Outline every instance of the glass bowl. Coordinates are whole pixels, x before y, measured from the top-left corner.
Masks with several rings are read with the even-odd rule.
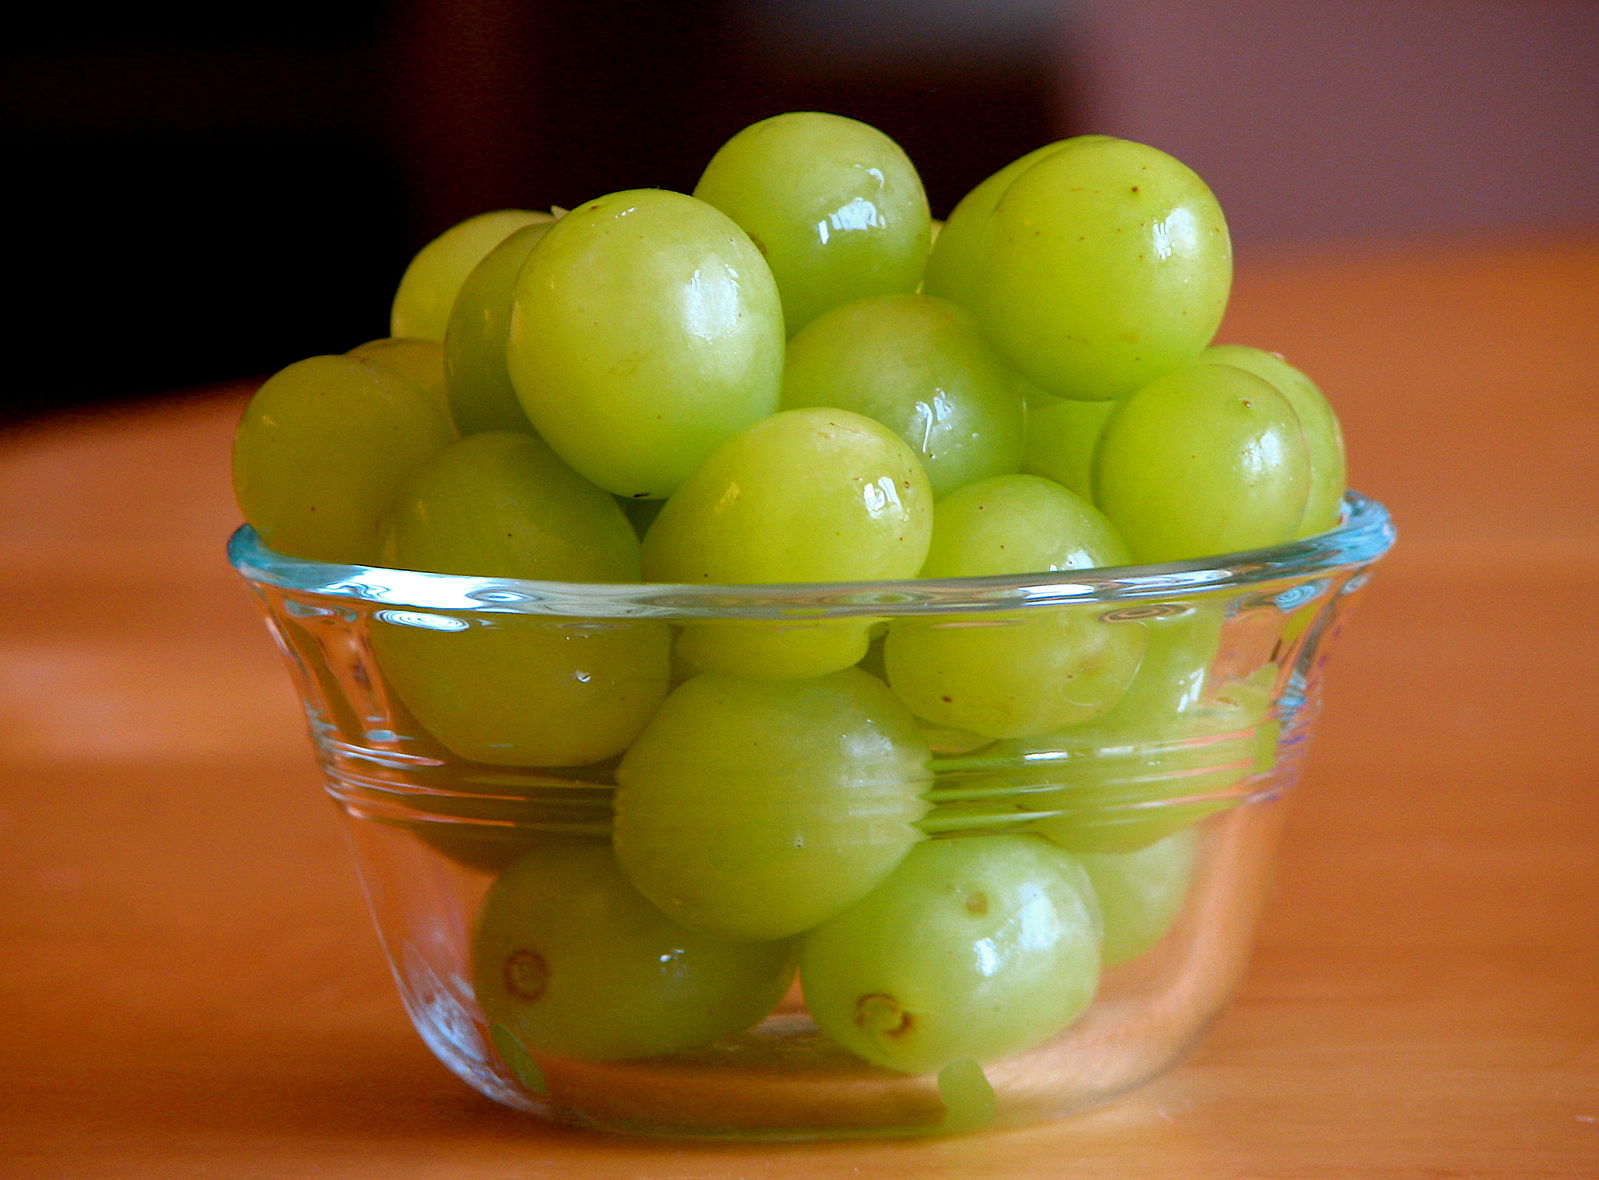
[[[229,558],[259,599],[303,699],[316,754],[341,815],[403,1000],[422,1038],[447,1067],[492,1100],[562,1123],[624,1132],[742,1138],[928,1135],[1039,1121],[1100,1103],[1173,1065],[1221,1009],[1245,965],[1288,790],[1297,779],[1319,706],[1319,672],[1351,597],[1394,538],[1385,508],[1351,493],[1338,529],[1279,547],[1196,561],[1057,574],[862,584],[706,586],[542,583],[317,563],[267,551],[248,526],[233,535]]]

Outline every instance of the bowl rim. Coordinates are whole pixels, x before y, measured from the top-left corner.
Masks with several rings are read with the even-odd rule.
[[[816,583],[705,584],[560,582],[431,573],[303,559],[269,550],[251,526],[242,524],[230,537],[227,554],[234,569],[251,585],[347,604],[435,611],[506,613],[598,618],[707,618],[882,617],[910,613],[969,613],[1051,605],[1133,603],[1239,589],[1289,585],[1334,574],[1354,577],[1388,551],[1397,536],[1386,506],[1374,499],[1349,491],[1339,525],[1323,533],[1269,547],[1173,562],[999,576]]]

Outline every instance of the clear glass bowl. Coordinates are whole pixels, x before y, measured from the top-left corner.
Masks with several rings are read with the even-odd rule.
[[[1296,780],[1319,706],[1319,671],[1353,593],[1394,539],[1386,509],[1351,493],[1340,528],[1290,545],[1204,560],[1066,574],[864,584],[727,586],[556,584],[324,564],[268,552],[248,526],[231,538],[230,559],[258,597],[302,695],[317,756],[342,816],[403,1001],[424,1041],[459,1077],[498,1102],[563,1123],[636,1133],[751,1138],[926,1135],[1037,1121],[1087,1107],[1145,1081],[1174,1063],[1222,1007],[1245,964],[1288,789]],[[712,634],[711,652],[757,652],[752,671],[780,670],[781,652],[829,627],[872,639],[860,666],[928,714],[965,690],[916,679],[946,645],[1012,711],[916,722],[922,755],[900,780],[853,792],[848,739],[821,759],[704,768],[715,803],[694,803],[695,766],[678,767],[673,781],[690,794],[678,821],[642,806],[619,749],[669,690],[693,674],[682,637]],[[649,857],[612,859],[613,836],[650,813],[668,841],[725,875],[710,903],[730,898],[758,917],[796,902],[779,897],[791,868],[801,902],[826,909],[819,930],[865,905],[914,855],[997,864],[1017,846],[1051,866],[991,891],[964,894],[969,932],[928,903],[885,934],[901,967],[899,995],[876,987],[843,1008],[816,966],[813,1021],[795,965],[840,944],[838,935],[737,936],[727,962],[694,974],[727,933],[661,934],[702,916],[657,879],[637,883],[673,916],[667,919],[629,885]],[[559,694],[589,687],[588,663],[534,663],[527,708],[508,698],[504,667],[478,678],[485,661],[515,661],[527,645],[641,644],[657,655],[629,664],[635,721],[607,712],[598,742]],[[1081,969],[1006,993],[1005,964],[1035,954],[1041,913],[1064,860],[1096,910],[1097,979]],[[1065,723],[1040,721],[1033,704],[1074,695],[1060,644],[1132,651],[1127,674]],[[841,846],[878,855],[872,870],[830,899],[825,855]],[[843,1044],[858,1032],[890,1048],[932,1038],[927,1054],[874,1063]],[[531,723],[570,766],[526,765],[528,746],[496,732]],[[760,885],[738,889],[739,858],[716,851],[755,831]],[[650,917],[584,908],[589,891],[627,897]],[[546,1015],[560,982],[566,1007]],[[805,808],[811,790],[832,801]]]

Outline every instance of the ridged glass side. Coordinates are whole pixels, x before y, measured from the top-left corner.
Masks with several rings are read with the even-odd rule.
[[[328,790],[345,815],[357,863],[406,1006],[425,1041],[453,1072],[493,1099],[561,1122],[654,1133],[770,1138],[933,1133],[1031,1121],[1094,1104],[1155,1074],[1179,1057],[1223,1004],[1245,961],[1285,797],[1299,776],[1320,706],[1320,672],[1350,599],[1394,537],[1383,506],[1351,494],[1342,527],[1306,541],[1217,559],[1065,575],[818,586],[579,585],[449,576],[302,561],[266,551],[247,527],[234,534],[229,555],[259,600],[300,691]],[[1153,846],[1182,846],[1183,886],[1157,938],[1109,955],[1092,1004],[1067,1027],[1027,1051],[914,1076],[867,1064],[817,1030],[798,984],[759,1024],[704,1045],[650,1060],[578,1060],[525,1041],[486,1013],[474,988],[473,941],[485,895],[507,869],[557,842],[608,849],[615,831],[624,751],[579,765],[541,766],[466,757],[418,720],[385,663],[384,635],[419,633],[435,644],[535,627],[557,646],[643,626],[668,637],[701,619],[767,630],[833,617],[872,620],[874,641],[859,666],[877,680],[894,681],[882,634],[899,628],[939,635],[1024,636],[1053,619],[1063,634],[1137,636],[1138,669],[1110,706],[1041,730],[975,732],[935,721],[918,722],[926,757],[907,782],[872,781],[789,833],[799,844],[851,838],[894,846],[1029,833],[1087,863],[1109,864]],[[699,770],[690,755],[667,773],[701,781],[707,798],[683,834],[750,823],[739,799],[762,789],[774,810],[804,800],[804,781],[777,786],[735,760]],[[644,673],[661,699],[689,673],[664,661]],[[1071,685],[1036,684],[1037,692],[1072,692]]]

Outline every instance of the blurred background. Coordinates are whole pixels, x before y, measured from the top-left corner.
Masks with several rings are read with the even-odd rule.
[[[1207,178],[1228,211],[1239,253],[1292,250],[1344,240],[1599,229],[1599,5],[1581,0],[898,0],[661,0],[352,0],[338,5],[284,1],[268,6],[135,6],[85,19],[72,7],[31,6],[12,16],[0,57],[0,136],[9,174],[10,269],[22,313],[0,402],[0,424],[266,373],[309,354],[340,351],[386,333],[389,298],[411,252],[453,222],[491,207],[569,205],[614,189],[647,186],[689,190],[715,147],[748,122],[788,109],[823,109],[869,121],[898,140],[920,167],[937,217],[999,165],[1052,139],[1093,130],[1145,141],[1179,156]]]

